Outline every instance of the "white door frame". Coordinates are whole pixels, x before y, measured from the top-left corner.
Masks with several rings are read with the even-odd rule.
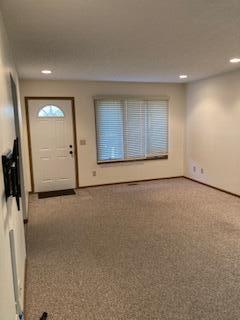
[[[78,155],[77,142],[76,123],[75,108],[75,104],[74,97],[33,97],[29,96],[25,98],[26,117],[27,123],[28,144],[29,150],[30,171],[31,181],[31,191],[35,193],[34,186],[33,163],[32,160],[32,147],[30,130],[29,105],[29,100],[67,100],[71,102],[73,130],[74,146],[75,171],[76,181],[76,188],[79,188],[79,184],[78,163]]]

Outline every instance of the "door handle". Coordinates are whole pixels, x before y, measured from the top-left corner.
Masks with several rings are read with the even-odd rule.
[[[72,155],[73,153],[73,151],[68,151],[70,152],[68,153]]]

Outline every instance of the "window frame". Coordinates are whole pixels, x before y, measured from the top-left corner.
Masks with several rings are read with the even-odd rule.
[[[117,163],[121,163],[145,161],[160,160],[165,160],[169,159],[169,114],[170,116],[169,100],[170,100],[168,96],[113,96],[110,95],[106,96],[97,96],[93,97],[94,111],[95,125],[95,129],[96,151],[96,159],[97,165],[104,165]],[[101,101],[99,100],[105,100],[103,101],[112,100],[122,100],[123,102],[126,100],[152,101],[167,101],[168,106],[167,110],[168,114],[167,125],[168,129],[168,133],[167,137],[168,141],[167,155],[161,155],[143,158],[128,159],[114,160],[107,160],[99,161],[98,150],[98,140],[97,119],[97,101]]]

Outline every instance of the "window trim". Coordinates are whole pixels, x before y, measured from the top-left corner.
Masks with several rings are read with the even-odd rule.
[[[94,108],[95,128],[95,132],[96,154],[96,161],[97,165],[105,165],[117,163],[125,163],[130,162],[130,163],[142,161],[164,160],[170,159],[169,158],[169,113],[170,115],[169,108],[169,102],[170,98],[167,96],[130,96],[132,95],[126,96],[111,95],[108,95],[104,96],[94,96],[93,99]],[[98,142],[97,121],[97,101],[104,100],[104,101],[109,100],[130,100],[132,99],[142,101],[150,101],[148,100],[155,101],[159,101],[159,100],[168,102],[168,123],[167,121],[168,129],[168,154],[166,154],[150,157],[136,159],[127,159],[121,160],[123,159],[115,160],[109,160],[99,161],[98,158]]]
[[[160,160],[166,160],[170,157],[167,155],[164,155],[160,156],[151,157],[135,159],[117,160],[110,160],[98,161],[97,159],[97,165],[104,165],[116,163],[120,163],[133,162],[145,161]]]

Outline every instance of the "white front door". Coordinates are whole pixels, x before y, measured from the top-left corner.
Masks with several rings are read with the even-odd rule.
[[[74,142],[73,119],[72,100],[41,99],[28,99],[28,108],[29,124],[31,144],[32,165],[34,189],[35,192],[49,191],[69,189],[76,187],[75,160],[75,147]]]

